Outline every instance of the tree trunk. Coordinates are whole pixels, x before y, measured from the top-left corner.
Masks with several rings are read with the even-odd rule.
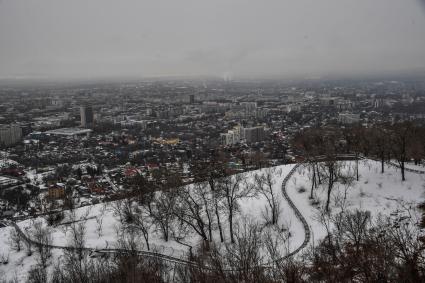
[[[163,226],[165,225],[163,224],[162,223],[163,227],[162,229],[163,231],[163,237],[166,242],[168,242],[169,237],[168,236],[168,228]]]
[[[145,240],[148,252],[149,250],[150,252],[150,247],[149,243],[148,236],[145,236]]]
[[[220,217],[219,213],[218,206],[217,202],[215,202],[215,212],[217,220],[218,227],[220,236],[220,241],[223,242],[224,242],[224,238],[221,224]]]
[[[208,210],[208,205],[206,200],[204,197],[204,203],[207,217],[208,221],[208,228],[209,236],[209,240],[212,241],[212,221],[209,209]]]
[[[329,168],[329,181],[327,193],[327,194],[326,211],[329,212],[330,198],[331,192],[333,185],[333,168]]]
[[[319,170],[318,165],[316,165],[317,174],[318,178],[318,183],[321,184],[322,184]]]
[[[233,212],[230,212],[229,215],[229,219],[228,217],[229,223],[229,230],[231,239],[231,243],[232,243],[236,242],[234,241],[233,228]]]
[[[405,178],[405,164],[403,160],[401,163],[400,169],[401,167],[402,181],[403,181],[407,180]]]
[[[316,185],[316,174],[315,167],[313,164],[313,175],[312,180],[311,191],[310,198],[313,199],[313,190]]]
[[[357,156],[356,159],[356,180],[359,181],[359,160]]]
[[[212,238],[212,221],[210,216],[208,212],[207,214],[208,220],[208,227],[209,237],[210,241],[214,240]]]
[[[381,171],[382,175],[384,172],[384,165],[385,161],[384,158],[385,160],[384,155],[382,152],[381,157]]]
[[[274,202],[271,208],[272,210],[272,224],[275,225],[277,221],[276,218],[276,207]]]

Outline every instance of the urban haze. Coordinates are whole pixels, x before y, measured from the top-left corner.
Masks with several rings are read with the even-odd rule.
[[[273,0],[261,1],[237,0],[123,1],[101,0],[0,0],[0,283],[23,282],[35,283],[190,282],[260,283],[301,282],[425,282],[425,1],[415,0]]]
[[[332,0],[270,1],[266,2],[237,0],[197,1],[193,0],[173,1],[143,1],[83,0],[67,1],[45,0],[3,0],[0,5],[0,34],[1,38],[0,61],[0,78],[78,78],[176,76],[211,76],[294,78],[322,77],[332,75],[363,75],[423,69],[425,64],[423,29],[425,25],[425,11],[420,0],[380,0],[368,1]]]

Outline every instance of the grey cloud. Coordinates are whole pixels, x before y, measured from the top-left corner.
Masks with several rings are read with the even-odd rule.
[[[373,73],[420,68],[425,68],[425,10],[419,6],[425,6],[425,0],[296,0],[275,0],[265,1],[243,0],[181,0],[177,1],[165,0],[72,0],[0,0],[0,77],[22,76],[75,77],[98,76],[217,75],[230,73],[236,76],[275,76]]]

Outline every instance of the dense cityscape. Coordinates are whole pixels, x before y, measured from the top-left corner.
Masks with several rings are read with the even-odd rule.
[[[277,1],[223,0],[205,1],[111,0],[0,0],[0,283],[346,283],[425,283],[425,0],[355,0],[281,0]]]
[[[245,82],[212,80],[208,81],[151,81],[109,85],[104,84],[61,87],[24,88],[14,87],[2,89],[0,145],[2,145],[1,180],[0,184],[2,199],[0,209],[2,218],[33,216],[44,212],[48,208],[63,209],[70,205],[77,207],[113,199],[130,188],[127,184],[130,178],[140,174],[149,181],[159,181],[171,173],[179,173],[184,184],[194,182],[195,165],[217,159],[226,163],[227,168],[241,172],[269,166],[290,163],[301,157],[290,145],[292,137],[304,129],[318,127],[334,127],[345,128],[355,125],[362,125],[370,128],[377,124],[407,121],[423,121],[425,117],[425,87],[422,81],[318,82],[291,85],[275,82]],[[67,195],[69,202],[63,202]]]

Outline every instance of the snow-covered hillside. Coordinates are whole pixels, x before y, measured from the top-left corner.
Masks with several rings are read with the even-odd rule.
[[[397,168],[388,165],[384,174],[380,173],[381,166],[379,162],[364,160],[359,162],[359,168],[360,178],[358,182],[354,180],[351,185],[345,185],[337,182],[332,192],[331,205],[331,211],[335,211],[344,203],[345,209],[360,209],[370,211],[372,215],[383,213],[389,215],[399,210],[404,206],[414,206],[425,200],[425,175],[406,173],[407,181],[401,183],[401,178]],[[85,223],[86,231],[86,247],[96,249],[112,248],[116,247],[119,228],[121,224],[114,210],[114,203],[106,203],[76,209],[74,219],[81,223]],[[315,190],[314,195],[318,205],[311,205],[313,200],[309,199],[311,186],[310,175],[308,166],[300,166],[291,177],[286,186],[287,193],[307,221],[311,229],[314,241],[321,239],[326,234],[317,217],[319,210],[326,198],[326,185],[324,184]],[[304,240],[305,232],[302,224],[284,198],[281,191],[282,182],[286,175],[290,172],[294,165],[283,165],[275,168],[275,179],[274,190],[281,204],[279,226],[288,228],[290,233],[290,241],[283,244],[291,251],[300,246]],[[8,257],[8,264],[0,264],[0,278],[12,279],[16,276],[18,280],[23,281],[27,272],[35,262],[35,255],[27,256],[24,248],[21,252],[17,252],[11,248],[10,233],[12,227],[0,228],[0,257]],[[267,199],[258,194],[256,197],[246,198],[239,202],[240,210],[235,223],[241,223],[243,218],[253,222],[264,223],[263,215]],[[167,242],[162,239],[159,232],[151,227],[150,234],[150,241],[151,249],[160,253],[176,257],[186,257],[189,248],[172,239]],[[62,246],[68,246],[70,234],[69,224],[70,218],[68,214],[60,225],[52,227],[53,237],[53,245]],[[180,242],[196,247],[200,241],[199,235],[190,232]],[[46,225],[46,221],[42,218],[23,221],[18,224],[24,232],[32,229],[34,222],[41,221]],[[347,175],[353,174],[355,167],[355,161],[341,162],[341,171]],[[254,175],[260,171],[247,172],[243,175],[248,184],[254,182]],[[61,256],[62,250],[54,249],[50,263],[56,262]],[[226,240],[229,240],[227,224],[223,223]],[[219,239],[217,228],[212,236],[218,243]],[[146,245],[141,245],[141,249],[146,249]],[[224,222],[226,218],[223,214]]]
[[[414,208],[420,203],[425,201],[425,175],[406,172],[406,181],[402,182],[401,179],[400,169],[393,166],[385,165],[385,172],[381,175],[381,163],[370,160],[361,160],[359,163],[359,181],[354,180],[350,185],[345,185],[338,182],[332,191],[331,202],[331,211],[338,212],[342,204],[346,210],[350,210],[359,209],[371,212],[372,217],[376,216],[380,213],[387,216],[399,214],[400,217],[405,212],[407,208]],[[310,196],[311,182],[309,177],[310,173],[307,166],[301,166],[291,178],[287,185],[287,190],[288,194],[305,218],[309,224],[313,234],[313,239],[317,241],[323,238],[326,233],[325,229],[318,219],[319,211],[321,205],[323,207],[326,200],[326,193],[327,185],[325,184],[314,190],[314,197],[315,201],[319,201],[317,205],[313,205]],[[355,161],[346,161],[341,163],[343,173],[355,177]]]

